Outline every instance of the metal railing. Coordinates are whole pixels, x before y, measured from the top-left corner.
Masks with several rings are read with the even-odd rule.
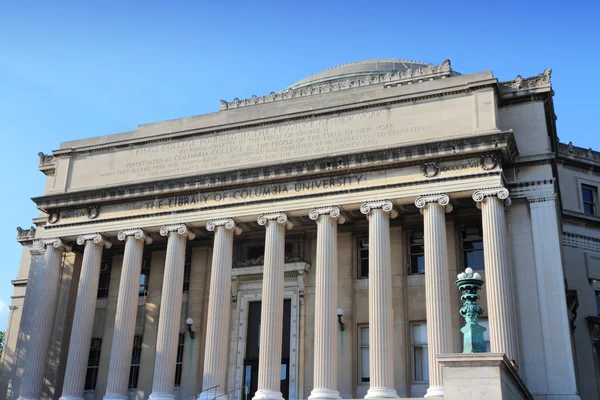
[[[215,399],[228,400],[237,400],[235,393],[239,391],[244,395],[243,400],[248,400],[248,394],[249,394],[248,390],[244,389],[250,388],[247,386],[243,386],[239,388],[237,388],[227,393],[221,395],[215,398]],[[240,391],[244,390],[243,392]]]

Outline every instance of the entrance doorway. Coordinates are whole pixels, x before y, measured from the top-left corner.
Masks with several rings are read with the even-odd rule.
[[[258,372],[258,365],[260,341],[261,301],[248,302],[248,316],[246,350],[244,362],[243,385],[247,388],[241,392],[241,400],[251,400],[254,396],[257,390]],[[285,298],[283,313],[283,329],[280,391],[281,391],[284,399],[289,399],[289,369],[290,347],[290,334],[291,300]]]

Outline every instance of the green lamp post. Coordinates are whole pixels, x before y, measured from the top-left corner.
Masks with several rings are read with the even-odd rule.
[[[479,315],[483,313],[483,310],[477,303],[480,297],[478,293],[484,283],[479,273],[474,272],[471,268],[467,268],[463,273],[458,274],[456,284],[461,292],[461,298],[463,305],[460,310],[460,314],[464,317],[466,323],[461,329],[463,336],[463,353],[482,353],[486,351],[485,343],[483,334],[487,329],[478,324]]]

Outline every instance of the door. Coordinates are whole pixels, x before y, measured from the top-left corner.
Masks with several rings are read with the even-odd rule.
[[[248,311],[248,320],[246,336],[246,352],[244,362],[244,370],[243,383],[245,387],[241,394],[241,400],[251,400],[254,396],[257,390],[258,376],[258,367],[260,342],[261,301],[249,302]],[[281,391],[284,399],[288,399],[289,393],[289,367],[290,345],[290,331],[291,299],[285,299],[283,305],[284,309],[283,316],[281,379],[280,391]]]

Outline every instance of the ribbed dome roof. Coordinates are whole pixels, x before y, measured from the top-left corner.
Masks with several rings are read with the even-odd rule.
[[[378,59],[358,61],[340,65],[323,71],[303,79],[291,85],[286,89],[293,89],[305,86],[355,77],[367,75],[382,74],[389,72],[395,72],[426,67],[430,64],[417,61],[389,58],[387,59]]]

